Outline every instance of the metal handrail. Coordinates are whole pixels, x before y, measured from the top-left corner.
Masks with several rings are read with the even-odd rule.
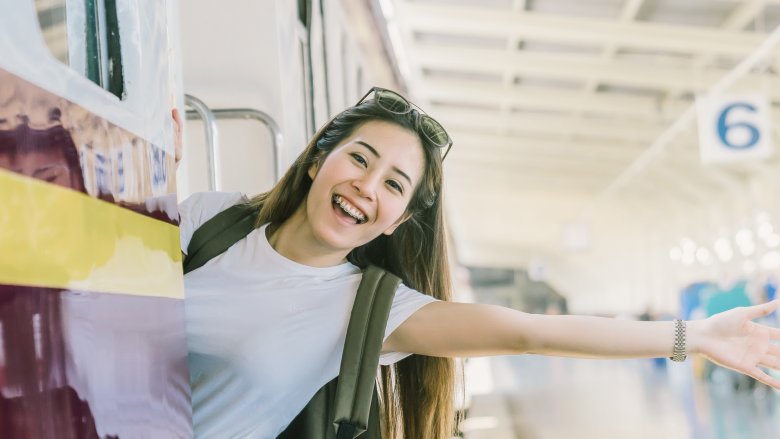
[[[221,179],[219,161],[219,142],[218,129],[215,114],[203,101],[189,94],[185,94],[185,105],[194,109],[186,111],[186,116],[187,120],[199,119],[204,121],[207,149],[207,163],[209,183],[209,190],[213,191],[221,189]]]
[[[274,159],[274,181],[278,181],[284,171],[281,159],[281,153],[283,138],[281,131],[278,125],[271,116],[264,112],[253,108],[228,108],[226,109],[212,109],[211,111],[216,119],[222,120],[237,119],[247,119],[259,121],[266,125],[271,132],[272,136]],[[190,111],[186,117],[191,118]]]

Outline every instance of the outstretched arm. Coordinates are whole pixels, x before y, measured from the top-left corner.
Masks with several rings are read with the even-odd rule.
[[[411,352],[430,356],[459,357],[528,353],[593,358],[667,357],[672,354],[674,339],[674,322],[644,322],[585,316],[553,316],[529,314],[497,306],[443,302],[435,302],[421,308],[390,335],[383,347],[384,351]],[[780,390],[780,381],[766,374],[760,367],[780,370],[780,346],[771,343],[780,339],[780,329],[758,324],[751,320],[767,315],[777,308],[778,302],[774,301],[761,305],[733,309],[706,319],[688,322],[687,337],[687,350],[689,354],[701,354],[719,364],[751,376]]]

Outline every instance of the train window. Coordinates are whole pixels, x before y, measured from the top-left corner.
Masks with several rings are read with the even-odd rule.
[[[300,21],[303,25],[308,26],[311,6],[311,0],[298,0],[297,5],[298,3],[298,17]]]
[[[69,65],[69,56],[68,37],[66,15],[66,0],[35,0],[35,4],[38,20],[40,25],[44,40],[53,55],[60,61]]]
[[[116,0],[87,0],[81,1],[59,0],[34,0],[40,27],[46,44],[55,58],[74,69],[122,100],[125,94],[124,74],[122,64],[119,24]]]
[[[87,56],[87,75],[91,80],[121,99],[124,94],[124,82],[121,55],[121,50],[116,0],[86,0],[87,8],[86,14],[87,22],[86,30]]]

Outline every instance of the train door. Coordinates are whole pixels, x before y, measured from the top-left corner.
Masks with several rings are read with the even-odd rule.
[[[192,436],[183,307],[183,291],[176,198],[174,153],[170,109],[179,102],[171,33],[167,20],[173,3],[150,0],[123,2],[115,0],[0,0],[0,436],[6,438],[188,437]]]

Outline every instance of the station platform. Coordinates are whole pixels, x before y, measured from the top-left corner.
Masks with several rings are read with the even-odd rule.
[[[763,385],[747,386],[748,380],[735,379],[731,372],[719,367],[709,381],[692,378],[691,363],[671,364],[649,360],[589,360],[527,356],[472,359],[466,368],[472,379],[470,408],[462,426],[465,439],[562,439],[566,438],[731,439],[780,438],[780,394]]]

